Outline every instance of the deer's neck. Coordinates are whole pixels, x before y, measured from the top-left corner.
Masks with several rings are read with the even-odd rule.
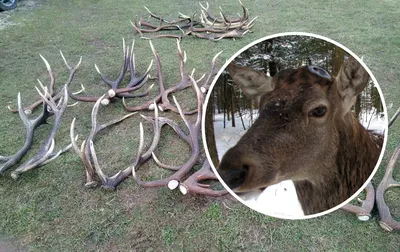
[[[346,200],[356,192],[365,182],[372,172],[378,160],[382,143],[365,130],[361,124],[355,118],[347,126],[338,131],[338,149],[335,161],[336,164],[329,168],[332,172],[324,178],[323,182],[319,181],[317,182],[310,180],[294,181],[296,191],[304,212],[307,215],[324,211],[336,206]]]

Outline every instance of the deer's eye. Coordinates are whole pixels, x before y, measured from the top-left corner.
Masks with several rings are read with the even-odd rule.
[[[310,112],[310,116],[319,117],[320,117],[324,116],[327,110],[327,108],[323,106],[319,107],[318,107],[314,109]]]

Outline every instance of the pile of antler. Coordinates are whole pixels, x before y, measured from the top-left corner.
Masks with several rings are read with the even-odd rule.
[[[243,10],[243,16],[239,16],[238,18],[228,18],[222,11],[221,7],[220,17],[213,16],[208,3],[204,6],[199,2],[201,8],[200,17],[200,21],[194,20],[195,14],[191,17],[180,13],[178,19],[169,21],[153,13],[146,7],[145,8],[150,15],[150,17],[156,19],[159,23],[155,25],[147,21],[142,17],[140,17],[139,21],[135,20],[135,23],[131,22],[132,25],[136,31],[138,33],[144,38],[176,38],[180,39],[186,36],[191,35],[200,38],[216,41],[226,38],[239,38],[244,36],[254,24],[256,17],[250,20],[248,13],[248,9],[239,1],[240,4]],[[181,31],[181,34],[159,34],[154,36],[148,37],[143,34],[148,33],[153,33],[163,31],[175,31]]]
[[[116,80],[111,80],[99,71],[99,67],[95,66],[103,81],[109,85],[110,89],[103,95],[99,97],[93,96],[78,96],[78,94],[85,90],[83,86],[79,92],[74,93],[70,90],[70,86],[77,70],[82,60],[74,67],[69,66],[63,54],[61,55],[69,71],[69,77],[62,90],[56,94],[54,90],[54,76],[50,66],[46,59],[41,56],[46,65],[50,78],[50,83],[45,88],[39,80],[42,91],[36,88],[42,99],[25,108],[22,108],[20,96],[18,93],[18,110],[9,109],[13,112],[18,112],[26,127],[27,131],[26,141],[22,149],[14,155],[7,157],[0,157],[1,166],[0,174],[8,168],[16,164],[31,147],[34,131],[39,126],[46,123],[46,119],[53,115],[55,116],[54,125],[47,139],[44,143],[38,154],[16,169],[11,175],[15,179],[23,172],[47,163],[66,151],[72,146],[83,162],[86,172],[86,187],[93,187],[97,185],[96,176],[100,179],[103,189],[114,190],[118,184],[132,174],[139,185],[146,187],[168,186],[171,190],[179,187],[183,194],[194,193],[212,196],[220,196],[226,194],[226,190],[214,190],[202,182],[206,180],[217,180],[207,161],[204,161],[203,167],[189,176],[192,169],[198,161],[200,155],[199,136],[202,113],[203,99],[203,92],[207,91],[211,81],[216,73],[216,61],[219,53],[212,59],[210,71],[206,79],[205,74],[196,81],[193,76],[194,69],[190,76],[185,73],[184,66],[186,59],[186,53],[180,49],[180,41],[176,40],[180,62],[180,72],[181,80],[175,85],[165,90],[160,58],[150,40],[150,46],[155,58],[159,91],[158,95],[139,106],[129,107],[123,99],[128,98],[147,96],[152,85],[143,93],[138,95],[131,94],[131,92],[137,90],[143,86],[149,78],[153,60],[143,75],[138,76],[135,67],[135,59],[133,51],[134,43],[129,50],[123,39],[123,63],[121,71]],[[94,145],[95,138],[98,133],[109,126],[119,123],[135,114],[131,113],[107,123],[99,125],[97,119],[100,104],[106,105],[116,97],[122,98],[125,109],[129,111],[154,110],[154,118],[142,115],[145,120],[153,123],[153,138],[151,146],[145,151],[142,124],[140,124],[140,145],[136,159],[130,166],[110,177],[105,174],[99,164]],[[71,144],[57,152],[53,152],[54,146],[54,137],[61,124],[63,114],[67,107],[68,97],[81,102],[94,102],[91,118],[92,124],[91,131],[79,148],[76,142],[78,138],[74,132],[76,118],[73,119],[70,128]],[[164,125],[168,125],[193,149],[189,159],[185,164],[176,167],[162,164],[153,153],[157,146],[160,139],[161,129]],[[160,167],[175,171],[169,178],[153,181],[142,181],[136,172],[151,156]],[[175,108],[168,99],[169,94],[188,88],[193,87],[196,92],[198,109],[184,112],[179,105],[174,96]],[[164,111],[170,110],[180,114],[189,131],[188,135],[173,121],[167,118],[158,116],[158,110]],[[30,113],[43,103],[43,112],[35,120],[29,120],[26,114]],[[119,88],[129,68],[130,80],[125,88]],[[193,114],[197,112],[197,118],[195,123],[190,123],[184,114]],[[200,81],[202,85],[200,89],[199,85]]]
[[[382,180],[375,191],[373,186],[370,181],[365,189],[366,195],[365,200],[358,200],[362,202],[362,207],[349,204],[345,205],[342,209],[349,212],[356,214],[359,220],[365,221],[369,220],[371,216],[371,212],[376,201],[380,218],[379,223],[382,228],[388,231],[396,230],[400,230],[400,222],[396,221],[392,216],[388,207],[384,199],[384,195],[385,191],[391,187],[396,187],[400,186],[399,182],[394,180],[393,175],[393,171],[397,162],[398,158],[400,154],[400,145],[398,145],[394,151],[390,159],[385,172],[384,176]],[[400,107],[392,118],[389,123],[389,127],[393,124],[396,119],[400,114]]]
[[[150,110],[154,110],[154,118],[142,115],[142,118],[152,123],[153,127],[153,139],[151,144],[146,150],[144,146],[144,136],[142,123],[140,123],[140,142],[136,158],[131,165],[112,176],[107,176],[100,166],[96,153],[94,145],[94,141],[96,136],[99,132],[107,127],[122,121],[136,113],[132,113],[104,124],[98,125],[97,118],[100,105],[106,95],[99,97],[93,107],[91,116],[92,124],[91,130],[85,141],[78,147],[74,131],[75,123],[75,117],[71,123],[70,134],[72,145],[75,151],[80,157],[86,169],[86,187],[93,187],[97,185],[95,174],[100,178],[102,188],[109,190],[114,190],[116,186],[132,174],[137,183],[141,186],[146,187],[153,187],[168,186],[171,190],[179,187],[183,194],[189,193],[188,192],[213,196],[220,196],[227,193],[225,190],[216,191],[211,189],[208,184],[201,183],[201,181],[208,180],[217,180],[216,176],[213,174],[207,161],[205,161],[202,168],[188,177],[188,175],[194,166],[198,161],[200,153],[199,136],[201,122],[203,102],[203,94],[200,90],[198,83],[206,76],[204,75],[197,81],[193,78],[194,70],[191,75],[186,75],[184,71],[184,66],[186,55],[181,49],[178,39],[177,44],[180,63],[180,70],[181,80],[173,87],[166,89],[164,87],[164,80],[161,68],[161,62],[158,54],[151,43],[150,44],[155,59],[157,71],[157,81],[159,85],[159,94],[154,98],[141,105],[134,107],[128,107],[124,100],[123,105],[127,111]],[[164,125],[168,125],[173,128],[180,138],[188,144],[192,150],[189,160],[184,164],[180,166],[170,166],[161,163],[154,154],[154,152],[160,140],[161,130]],[[152,156],[157,165],[166,169],[175,171],[170,177],[153,181],[145,181],[141,180],[136,171]],[[196,92],[197,100],[197,109],[189,112],[184,112],[174,97],[176,107],[171,104],[168,99],[169,94],[180,90],[192,86]],[[162,111],[169,110],[179,113],[189,131],[188,135],[173,121],[167,118],[158,116],[158,109]],[[204,84],[207,87],[213,75],[218,54],[213,59],[211,65],[211,70]],[[195,123],[190,123],[184,114],[192,114],[197,112],[197,118]]]

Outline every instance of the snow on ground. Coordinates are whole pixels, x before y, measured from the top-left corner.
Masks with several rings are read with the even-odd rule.
[[[287,180],[269,187],[262,191],[241,194],[240,196],[245,202],[247,206],[264,214],[279,217],[299,217],[304,216],[300,203],[298,200],[293,181]],[[235,115],[236,127],[232,127],[231,121],[226,121],[226,128],[223,127],[223,114],[216,114],[214,122],[214,131],[216,138],[216,146],[218,151],[218,155],[220,160],[227,150],[236,144],[241,137],[246,132],[243,128],[241,120],[238,114]],[[361,123],[365,128],[384,134],[385,117],[372,110],[372,111],[361,113],[360,120]],[[250,116],[247,114],[243,119],[246,129],[250,126]]]
[[[376,113],[376,109],[374,107],[372,110],[367,112],[363,112],[360,116],[360,123],[367,129],[382,134],[384,133],[385,125],[385,117],[383,113]]]

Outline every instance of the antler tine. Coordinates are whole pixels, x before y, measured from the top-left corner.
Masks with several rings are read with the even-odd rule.
[[[161,104],[158,105],[160,110],[162,111],[171,110],[177,113],[179,113],[178,109],[169,102],[168,95],[170,94],[187,88],[191,86],[191,83],[189,77],[185,75],[184,68],[184,64],[186,60],[186,53],[181,49],[179,40],[177,40],[177,44],[178,54],[180,61],[180,68],[181,80],[178,84],[174,86],[169,88],[161,93]],[[197,110],[191,110],[193,111],[188,111],[182,112],[185,114],[193,114],[197,112]]]
[[[220,51],[214,56],[212,60],[209,74],[207,78],[204,83],[200,89],[202,93],[206,93],[210,87],[211,83],[211,80],[214,78],[218,71],[215,71],[216,67],[216,63],[217,59],[219,56],[223,51]]]
[[[399,108],[394,115],[390,120],[388,124],[388,127],[390,127],[395,121],[400,114],[400,108]]]
[[[119,76],[114,80],[109,79],[107,76],[102,73],[101,72],[96,64],[95,65],[96,70],[100,75],[104,82],[110,86],[112,90],[113,89],[117,89],[119,85],[122,81],[124,77],[129,64],[130,58],[129,51],[129,47],[126,47],[124,38],[122,38],[123,44],[123,62]]]
[[[384,194],[387,189],[391,187],[396,187],[400,186],[400,183],[394,180],[393,175],[393,170],[400,154],[400,145],[398,145],[394,151],[390,159],[388,164],[383,178],[378,187],[376,191],[376,200],[378,208],[380,220],[379,223],[382,228],[388,231],[396,230],[400,230],[400,222],[394,220],[390,213],[389,208],[385,202],[384,198]]]
[[[45,124],[47,119],[52,115],[47,109],[47,106],[44,102],[42,108],[42,113],[35,119],[29,120],[23,109],[21,102],[21,97],[19,92],[17,98],[18,109],[19,115],[24,124],[26,131],[26,135],[25,142],[22,148],[13,155],[4,157],[2,156],[0,160],[0,175],[9,168],[13,166],[19,162],[24,155],[28,152],[31,147],[35,129],[39,127],[40,125]]]
[[[156,104],[160,102],[161,100],[162,93],[166,92],[165,91],[163,76],[162,77],[161,63],[160,58],[151,41],[150,39],[149,44],[155,59],[155,61],[157,72],[157,79],[158,83],[159,93],[156,97],[149,101],[145,102],[145,103],[138,106],[130,107],[129,108],[124,99],[123,100],[123,105],[126,111],[133,111],[146,110],[144,109],[150,110],[154,109],[153,105],[154,103]]]
[[[163,25],[164,20],[160,16],[158,26],[152,25],[151,23],[147,22],[141,17],[140,16],[139,22],[138,24],[135,20],[135,25],[131,22],[137,32],[141,35],[143,35],[143,33],[150,33],[157,32],[163,30],[175,30],[182,29],[182,27],[187,27],[188,25],[189,24],[185,24],[181,26],[178,24],[189,19],[182,19],[177,21],[171,22],[166,22],[164,23],[168,23]],[[148,29],[140,28],[139,26],[147,27],[151,29]]]
[[[108,181],[107,182],[107,177],[102,170],[99,164],[96,153],[95,152],[93,141],[91,138],[89,141],[89,146],[91,157],[92,157],[93,165],[95,168],[95,170],[101,181],[102,185],[106,185]]]
[[[361,207],[350,204],[347,204],[341,208],[341,209],[351,213],[356,214],[357,218],[362,221],[367,221],[369,220],[371,216],[371,212],[374,206],[375,200],[375,191],[373,186],[371,182],[369,182],[364,190],[365,190],[366,194],[366,196],[365,201],[364,199]]]
[[[96,102],[98,99],[98,97],[92,96],[77,96],[84,88],[82,84],[81,85],[81,91],[77,92],[73,92],[70,90],[70,86],[75,75],[76,71],[80,66],[82,62],[82,57],[80,57],[78,64],[74,67],[69,66],[69,65],[62,52],[61,50],[60,53],[66,66],[69,71],[69,75],[68,79],[66,83],[66,88],[68,95],[68,96],[77,101],[88,102]],[[102,101],[102,104],[106,105],[110,102],[109,101],[108,97]]]
[[[55,95],[54,94],[54,87],[55,79],[50,65],[46,59],[46,58],[39,54],[39,55],[45,64],[49,75],[50,81],[47,87],[51,96]],[[33,110],[43,103],[42,99],[39,99],[39,100],[35,102],[28,106],[24,107],[24,110],[26,114],[31,114]],[[8,108],[11,112],[15,113],[18,112],[18,109],[12,109],[9,105]]]
[[[221,7],[219,8],[221,9],[220,16],[221,14],[223,21],[229,24],[227,25],[234,25],[234,26],[246,23],[248,20],[248,11],[247,9],[240,0],[239,0],[239,4],[241,5],[243,12],[243,16],[240,16],[239,14],[239,18],[234,19],[230,19],[226,18],[226,17],[223,13]]]
[[[203,94],[200,90],[196,81],[195,80],[192,75],[189,77],[194,88],[196,92],[197,102],[198,106],[197,111],[198,111],[197,118],[195,125],[196,128],[200,128],[201,121],[202,115],[202,108],[204,100],[204,96]]]
[[[159,56],[153,45],[151,40],[150,39],[149,44],[150,46],[154,56],[156,62],[157,76],[158,81],[159,85],[159,89],[160,93],[163,93],[165,90],[165,88],[162,73],[161,65],[161,61]]]
[[[128,93],[139,89],[147,82],[149,75],[149,73],[151,69],[153,64],[153,60],[151,60],[149,65],[145,73],[138,77],[136,75],[135,62],[135,58],[133,50],[134,48],[134,39],[131,48],[129,65],[130,73],[130,80],[126,87],[127,88],[121,88],[117,90],[116,89],[117,97],[123,98],[122,97],[128,98],[139,97],[147,95],[150,89],[149,89],[145,92],[142,94],[136,95]]]
[[[180,41],[178,38],[176,41],[177,44],[178,54],[180,61],[180,69],[181,79],[183,80],[185,79],[184,66],[185,63],[187,59],[186,58],[186,52],[182,52],[182,50],[180,46]]]
[[[179,188],[182,194],[186,195],[188,193],[198,194],[215,197],[226,195],[229,192],[225,190],[214,190],[210,188],[209,189],[210,185],[201,183],[201,181],[210,180],[218,180],[216,176],[211,169],[211,167],[207,159],[205,161],[201,169],[194,173],[190,176],[182,183],[180,183]]]
[[[157,146],[160,138],[161,129],[162,125],[160,126],[159,114],[158,109],[155,103],[154,104],[154,131],[153,129],[154,133],[152,143],[149,148],[141,157],[142,160],[146,160],[150,157]],[[142,115],[143,118],[147,120],[149,119]],[[136,166],[139,164],[135,163],[135,167]]]
[[[84,154],[85,144],[85,140],[82,144],[81,148],[79,148],[76,142],[78,138],[78,134],[77,136],[75,136],[74,131],[76,118],[75,117],[72,121],[70,128],[70,137],[72,146],[78,156],[79,156],[85,167],[86,175],[86,180],[85,187],[95,187],[97,184],[95,180],[94,179],[94,169],[90,161],[86,159],[86,155]]]

